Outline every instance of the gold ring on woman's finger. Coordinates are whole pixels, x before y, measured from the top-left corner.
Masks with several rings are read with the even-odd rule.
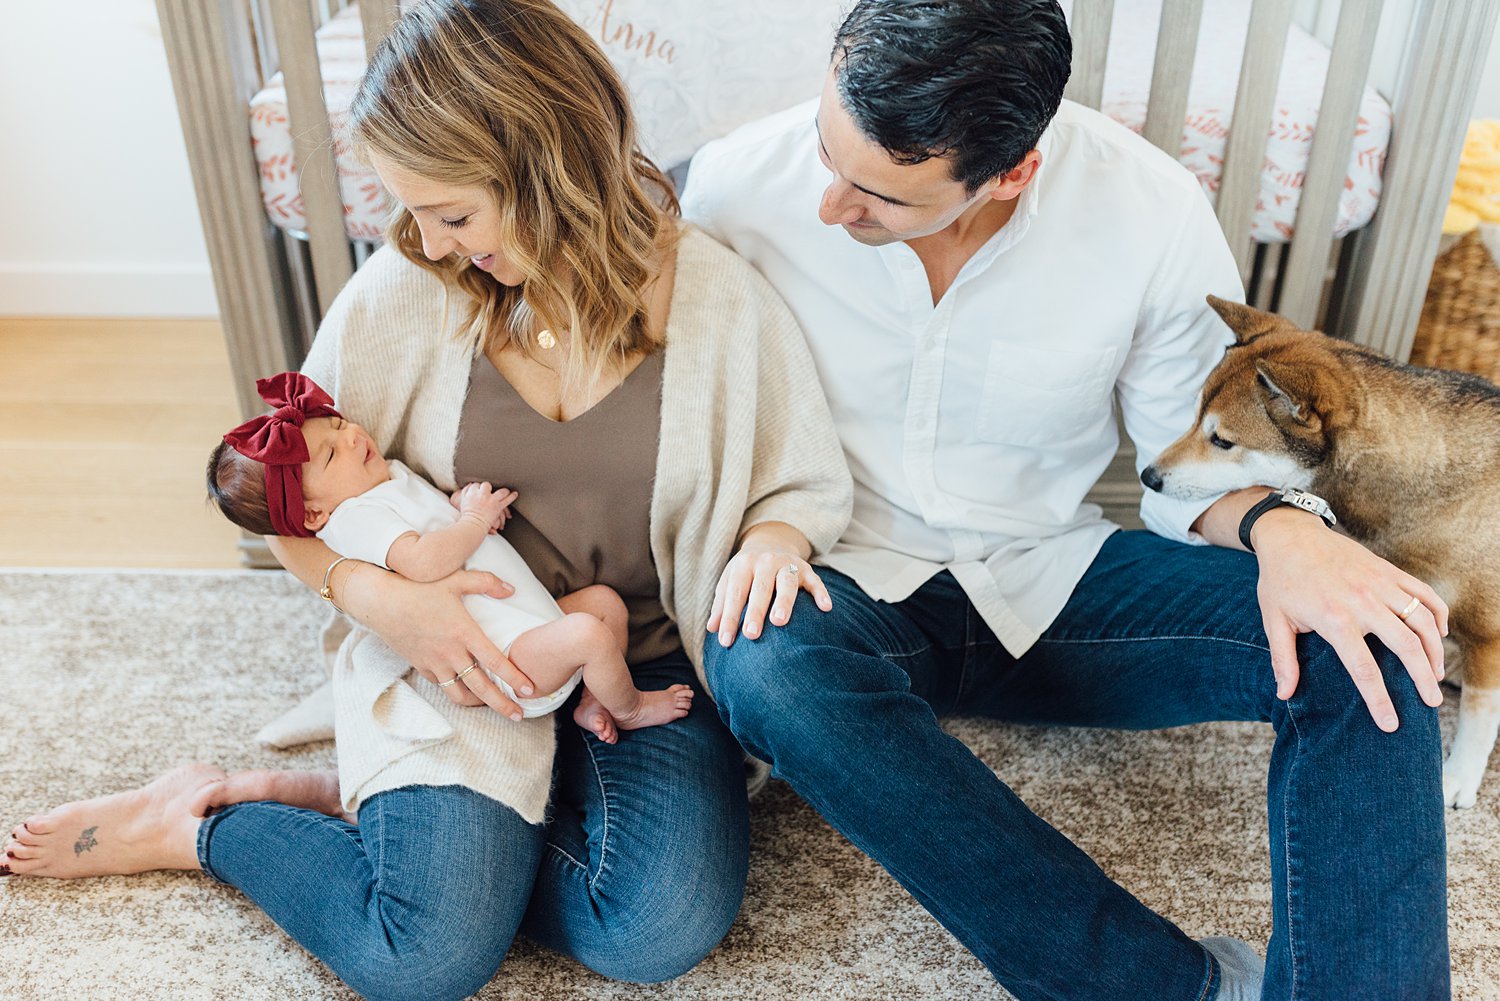
[[[478,662],[475,658],[467,668],[453,677],[445,681],[437,683],[439,688],[447,688],[457,683],[478,667]]]
[[[1395,614],[1404,622],[1423,604],[1418,597],[1412,597],[1410,603],[1403,609]]]

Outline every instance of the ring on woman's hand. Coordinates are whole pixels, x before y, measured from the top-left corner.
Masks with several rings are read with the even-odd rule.
[[[445,681],[437,683],[438,687],[443,688],[449,687],[457,683],[478,667],[478,662],[475,658],[466,669],[453,677]]]
[[[800,569],[795,563],[789,563],[780,570],[779,573],[790,573],[800,577]]]
[[[1418,597],[1412,597],[1410,603],[1403,609],[1395,614],[1404,622],[1408,619],[1408,617],[1418,609],[1422,603]]]

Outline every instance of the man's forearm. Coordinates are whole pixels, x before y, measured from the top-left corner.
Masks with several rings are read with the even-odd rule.
[[[1269,487],[1255,486],[1226,494],[1204,511],[1192,525],[1192,529],[1213,545],[1246,551],[1239,537],[1239,525],[1248,511],[1271,491]],[[1318,520],[1318,515],[1289,506],[1280,506],[1266,512],[1257,519],[1252,530],[1252,544],[1257,543],[1265,531],[1274,532],[1283,527],[1303,524],[1307,518]]]

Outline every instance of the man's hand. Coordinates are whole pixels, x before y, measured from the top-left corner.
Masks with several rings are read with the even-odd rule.
[[[1391,732],[1400,725],[1380,670],[1364,639],[1372,634],[1400,658],[1425,704],[1436,707],[1443,701],[1437,682],[1444,676],[1442,638],[1448,631],[1448,607],[1430,586],[1384,560],[1350,538],[1329,529],[1314,515],[1291,508],[1276,508],[1260,517],[1251,531],[1260,569],[1258,594],[1277,684],[1277,697],[1286,700],[1295,692],[1301,671],[1296,655],[1296,633],[1316,632],[1331,644],[1351,676],[1379,728]],[[1402,617],[1415,598],[1418,604]]]

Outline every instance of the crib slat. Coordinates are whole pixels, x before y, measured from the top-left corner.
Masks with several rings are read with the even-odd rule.
[[[1226,145],[1224,167],[1215,205],[1216,214],[1243,276],[1249,273],[1253,248],[1250,237],[1269,131],[1274,113],[1279,77],[1295,0],[1257,0],[1252,9],[1229,137]]]
[[[1074,0],[1069,27],[1073,45],[1072,70],[1063,95],[1068,99],[1095,109],[1099,108],[1102,101],[1108,47],[1112,24],[1114,0]]]
[[[354,271],[344,224],[344,213],[333,151],[332,140],[315,43],[313,13],[309,0],[271,0],[272,18],[282,58],[294,152],[304,203],[318,302],[324,312]]]
[[[1365,83],[1369,74],[1383,0],[1343,0],[1295,224],[1280,312],[1299,325],[1310,326],[1316,322],[1333,240],[1332,231],[1344,185]]]
[[[390,30],[399,15],[398,0],[360,0],[359,7],[367,56],[373,56],[375,50]]]
[[[1444,211],[1452,189],[1468,119],[1485,70],[1486,57],[1500,17],[1500,0],[1418,0],[1402,58],[1400,78],[1393,104],[1393,137],[1383,174],[1383,194],[1372,224],[1352,236],[1351,266],[1344,283],[1343,307],[1332,319],[1328,332],[1381,350],[1403,360],[1408,359],[1438,245]]]
[[[1180,155],[1192,72],[1204,0],[1163,0],[1151,85],[1143,136],[1175,159]]]

